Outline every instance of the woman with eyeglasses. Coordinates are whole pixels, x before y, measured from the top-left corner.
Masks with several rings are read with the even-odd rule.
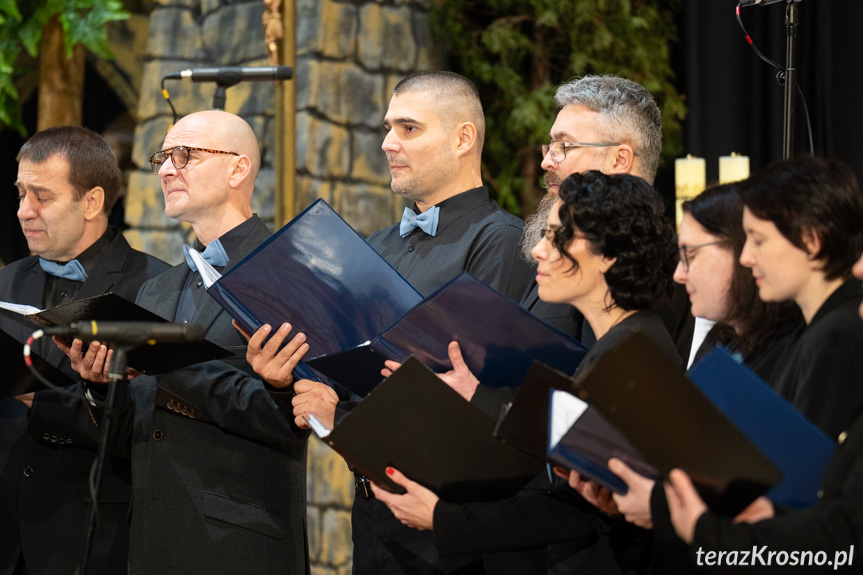
[[[696,361],[717,344],[724,345],[739,356],[741,360],[765,381],[770,381],[782,355],[797,336],[796,328],[801,326],[802,318],[798,309],[792,302],[764,302],[760,300],[755,282],[750,270],[742,266],[739,261],[746,239],[742,223],[743,205],[739,192],[748,184],[744,182],[722,185],[709,189],[683,204],[683,215],[678,234],[680,258],[673,280],[685,286],[690,299],[692,315],[715,322],[695,356]]]
[[[662,201],[650,185],[639,178],[628,175],[609,176],[593,171],[569,176],[560,186],[557,199],[548,217],[546,231],[531,253],[538,263],[537,278],[539,297],[546,302],[571,304],[585,316],[597,338],[578,369],[585,369],[636,329],[650,337],[669,357],[681,362],[675,346],[661,318],[650,310],[661,299],[670,295],[677,257],[672,227],[665,217]],[[434,529],[437,551],[444,556],[536,549],[560,543],[567,548],[552,547],[548,557],[564,558],[568,568],[622,571],[638,566],[648,533],[618,520],[601,517],[565,483],[550,491],[525,491],[509,500],[458,505],[439,500],[436,494],[389,468],[389,477],[407,489],[406,495],[394,495],[375,486],[375,493],[404,524],[421,529]],[[530,571],[523,565],[499,566],[488,573],[547,573],[545,561]],[[610,538],[599,537],[596,527],[599,523],[606,532],[615,531]],[[459,377],[473,378],[465,368]]]
[[[795,303],[806,322],[777,364],[769,383],[793,405],[841,445],[853,423],[859,435],[863,405],[863,322],[858,314],[863,288],[851,278],[853,264],[863,251],[863,199],[854,173],[839,161],[805,157],[774,163],[739,187],[743,208],[742,225],[747,237],[738,261],[751,270],[761,301]],[[843,507],[863,505],[863,490],[843,479],[853,463],[846,450],[841,458],[838,450],[822,484],[823,502],[829,492],[835,500],[802,513],[776,508],[767,498],[759,498],[737,521],[754,522],[789,513],[777,523],[768,522],[762,527],[731,527],[731,520],[709,512],[684,472],[677,470],[672,478],[675,488],[656,486],[615,460],[609,465],[630,487],[626,496],[613,496],[620,511],[634,524],[656,527],[656,542],[662,547],[655,555],[667,572],[684,573],[693,566],[692,550],[679,540],[669,536],[672,524],[685,543],[698,542],[697,548],[726,551],[773,543],[776,550],[803,550],[802,543],[812,541],[816,551],[841,551],[836,544],[863,543],[863,520],[848,521],[859,514],[842,511]],[[860,477],[859,464],[852,473]],[[856,263],[863,274],[863,260]],[[793,546],[779,547],[782,541]],[[688,260],[691,271],[695,262]]]

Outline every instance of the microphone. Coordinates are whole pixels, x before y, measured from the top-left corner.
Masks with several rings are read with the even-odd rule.
[[[77,338],[90,341],[95,340],[125,345],[148,343],[178,343],[204,340],[205,331],[204,327],[196,324],[182,324],[154,322],[108,322],[84,321],[73,323],[69,326],[46,328],[42,330],[46,335],[55,335],[65,338]]]
[[[265,67],[231,67],[190,69],[168,74],[164,79],[175,79],[188,78],[195,82],[203,82],[212,81],[224,86],[232,86],[243,81],[280,81],[292,79],[293,73],[293,68],[285,66],[269,66]]]
[[[754,6],[757,5],[764,6],[769,4],[773,4],[779,2],[786,3],[788,0],[740,0],[738,4],[742,7]],[[803,0],[792,0],[798,3]]]

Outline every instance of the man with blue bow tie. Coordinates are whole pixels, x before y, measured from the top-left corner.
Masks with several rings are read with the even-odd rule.
[[[308,347],[299,333],[276,355],[249,346],[251,352],[267,356],[267,365],[281,367],[265,384],[246,361],[247,343],[232,325],[231,318],[206,292],[199,273],[190,258],[142,286],[136,303],[176,323],[197,323],[205,328],[207,339],[234,353],[226,360],[201,363],[157,376],[137,376],[119,390],[110,449],[131,455],[133,486],[129,559],[130,573],[184,574],[287,573],[301,575],[309,571],[306,528],[305,487],[307,433],[296,426],[291,411],[291,372]],[[151,168],[159,176],[167,216],[191,224],[205,259],[219,271],[227,271],[271,235],[263,221],[251,211],[251,199],[260,163],[260,148],[251,127],[240,117],[223,111],[205,111],[184,116],[168,133],[160,150],[150,157]],[[87,371],[92,348],[83,359],[72,350],[72,361],[86,380],[104,381],[104,371],[99,362]],[[291,330],[283,324],[266,345],[277,350]],[[102,411],[93,407],[94,421],[100,421]]]
[[[465,270],[517,302],[532,278],[534,267],[519,257],[519,245],[524,222],[503,210],[490,196],[481,179],[481,159],[485,122],[477,88],[465,77],[449,72],[426,72],[407,77],[396,85],[383,123],[386,133],[382,146],[390,166],[393,192],[414,204],[405,210],[401,222],[370,235],[368,242],[424,296],[428,296]],[[477,557],[448,561],[438,559],[431,534],[408,529],[392,516],[386,506],[376,500],[366,479],[358,475],[352,517],[354,575],[457,573],[484,573],[483,561]],[[310,412],[331,427],[337,410],[335,391],[323,385],[304,380],[297,382],[294,414],[299,422]],[[338,409],[351,409],[351,402],[339,402]]]
[[[119,230],[108,226],[108,216],[123,184],[114,152],[101,136],[85,128],[70,126],[45,130],[29,138],[18,154],[19,167],[16,185],[19,197],[18,218],[32,255],[0,269],[0,300],[47,308],[111,291],[133,301],[141,284],[169,268],[168,264],[131,248]],[[0,398],[0,489],[1,507],[8,503],[9,512],[0,513],[0,573],[72,573],[80,560],[89,503],[83,494],[87,493],[87,478],[95,454],[95,444],[87,432],[86,414],[79,400],[49,390],[14,398]],[[129,460],[110,456],[105,463],[100,506],[100,522],[91,554],[91,573],[124,573],[128,547],[128,510],[131,493]],[[73,377],[68,359],[47,337],[35,343],[34,352]],[[23,342],[32,330],[2,319],[0,327]]]

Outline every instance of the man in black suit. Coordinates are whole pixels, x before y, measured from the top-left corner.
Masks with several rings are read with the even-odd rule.
[[[122,186],[122,177],[112,150],[101,136],[85,128],[70,126],[41,131],[25,143],[18,155],[19,168],[16,184],[19,196],[18,217],[32,255],[0,269],[0,300],[46,308],[112,291],[133,301],[141,284],[170,267],[166,263],[131,248],[119,230],[108,226],[108,216]],[[15,398],[0,399],[0,508],[9,508],[0,515],[0,573],[72,573],[80,561],[88,506],[87,483],[96,445],[87,432],[81,400],[48,390]],[[124,573],[128,547],[128,509],[131,492],[129,462],[122,458],[107,458],[100,497],[100,522],[91,553],[90,573]],[[74,374],[65,355],[47,338],[36,342],[34,352],[70,375]],[[23,342],[32,331],[7,320],[0,320],[0,327]]]
[[[186,261],[141,286],[136,303],[174,322],[203,325],[209,340],[234,353],[229,359],[198,364],[157,376],[139,376],[119,390],[110,449],[131,456],[133,483],[129,564],[131,573],[185,574],[286,573],[301,575],[309,572],[306,526],[305,487],[307,433],[296,427],[291,408],[291,371],[308,348],[302,334],[295,336],[279,354],[267,354],[269,367],[280,361],[285,368],[268,384],[255,375],[246,359],[247,344],[218,303],[207,295],[199,271]],[[183,117],[168,133],[161,149],[149,159],[161,182],[167,216],[191,224],[205,259],[221,273],[231,268],[271,235],[263,221],[251,212],[251,199],[260,163],[260,149],[251,127],[238,116],[220,111],[205,111]],[[89,348],[83,358],[79,347],[69,349],[73,365],[87,381],[105,381],[104,366]],[[267,345],[277,346],[291,330],[283,325]],[[94,421],[101,421],[101,410],[92,408]]]

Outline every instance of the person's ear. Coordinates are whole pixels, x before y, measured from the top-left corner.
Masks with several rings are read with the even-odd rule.
[[[105,203],[105,194],[104,189],[100,186],[96,186],[85,193],[81,201],[84,201],[84,217],[86,221],[90,221],[102,214]]]
[[[475,125],[471,122],[463,122],[457,126],[456,131],[457,142],[456,149],[457,156],[463,156],[465,155],[476,147],[478,143],[478,131]]]
[[[251,175],[252,169],[251,159],[246,154],[238,155],[231,164],[231,171],[229,177],[229,184],[232,188],[236,188]]]
[[[601,273],[605,274],[612,266],[616,261],[616,257],[612,258],[603,256],[601,260],[599,268],[600,268]]]
[[[611,165],[608,173],[613,174],[629,174],[633,173],[636,156],[632,147],[627,144],[620,144],[615,149],[614,155],[611,159]]]
[[[801,232],[801,239],[805,250],[809,259],[814,260],[821,250],[822,245],[821,238],[814,230],[804,227]]]

